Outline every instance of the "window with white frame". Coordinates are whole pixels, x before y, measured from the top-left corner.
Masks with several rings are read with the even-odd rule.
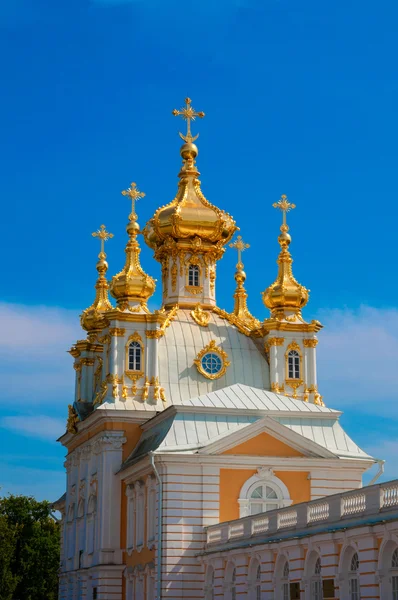
[[[311,600],[323,600],[322,580],[321,567],[321,561],[319,557],[318,557],[315,563],[314,574],[312,578],[311,587]]]
[[[238,501],[240,508],[240,517],[244,517],[283,507],[290,506],[292,502],[288,489],[282,481],[274,475],[272,469],[266,468],[259,468],[257,474],[249,478],[242,487],[240,493]]]
[[[300,379],[300,353],[296,350],[290,350],[288,353],[288,379]]]
[[[215,571],[213,566],[209,565],[207,568],[206,573],[205,594],[205,600],[214,600],[214,593],[215,575]]]
[[[135,501],[136,507],[135,514],[136,512],[135,525],[135,532],[136,536],[135,541],[135,545],[137,549],[141,549],[144,544],[144,529],[145,513],[144,511],[145,507],[145,503],[144,488],[142,483],[138,482],[135,487]]]
[[[149,546],[153,543],[155,539],[156,527],[156,490],[154,485],[155,484],[151,482],[147,490],[147,545]]]
[[[127,503],[127,527],[126,542],[127,550],[133,550],[135,543],[135,492],[133,486],[128,485],[126,489]]]
[[[350,567],[348,575],[349,593],[349,600],[360,600],[360,595],[359,580],[358,575],[359,563],[358,554],[355,552],[352,557],[350,563]]]
[[[396,548],[393,553],[392,555],[391,564],[391,576],[392,596],[392,600],[398,600],[398,548]]]
[[[137,341],[133,341],[129,344],[128,351],[128,371],[141,371],[142,367],[142,349],[141,344]]]
[[[197,287],[199,286],[200,276],[200,270],[198,265],[189,264],[188,279],[188,284],[191,286]]]

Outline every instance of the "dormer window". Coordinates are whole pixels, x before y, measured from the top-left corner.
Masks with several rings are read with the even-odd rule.
[[[290,350],[287,357],[288,361],[288,379],[300,379],[300,353],[296,350]]]
[[[200,266],[191,264],[190,266],[189,264],[188,279],[188,285],[191,286],[195,287],[199,287],[200,277],[200,272],[199,267]]]
[[[132,341],[129,346],[128,351],[128,367],[129,371],[141,371],[142,359],[142,351],[141,344],[137,341]]]

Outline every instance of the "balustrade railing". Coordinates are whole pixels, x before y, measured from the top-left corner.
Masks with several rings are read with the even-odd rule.
[[[268,536],[289,528],[299,530],[318,526],[322,523],[337,523],[343,520],[363,519],[367,516],[375,515],[381,512],[398,511],[398,480],[389,482],[365,487],[360,489],[333,495],[305,503],[279,509],[208,527],[207,532],[207,545],[212,546],[227,545],[233,542],[258,536]]]

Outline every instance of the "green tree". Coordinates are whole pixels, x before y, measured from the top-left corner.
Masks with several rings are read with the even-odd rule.
[[[14,598],[20,600],[56,600],[58,592],[58,576],[60,545],[60,537],[59,526],[52,517],[50,505],[47,501],[39,502],[31,497],[10,495],[0,499],[0,519],[4,519],[11,533],[10,543],[11,557],[9,565],[9,571],[5,571],[5,586],[9,578],[7,574],[10,570],[14,583],[14,590],[3,596],[6,600]],[[0,592],[0,599],[4,599]]]
[[[14,591],[17,584],[17,579],[12,570],[12,563],[15,545],[15,530],[10,525],[7,518],[1,514],[0,519],[0,598],[3,600],[12,600]]]

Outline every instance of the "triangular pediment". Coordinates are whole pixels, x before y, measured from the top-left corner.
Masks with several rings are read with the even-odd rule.
[[[286,458],[291,457],[312,457],[335,458],[335,454],[316,443],[293,431],[270,417],[265,417],[242,429],[225,436],[221,439],[207,445],[199,451],[200,454],[229,455],[269,456]]]

